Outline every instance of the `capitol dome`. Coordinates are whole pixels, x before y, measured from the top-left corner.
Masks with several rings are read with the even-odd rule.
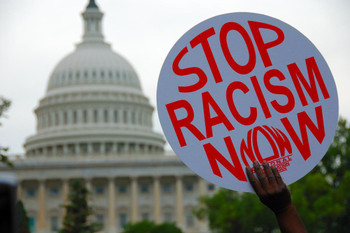
[[[75,50],[62,59],[54,69],[50,77],[45,97],[41,99],[39,105],[35,110],[37,118],[37,133],[27,139],[25,145],[26,153],[29,158],[42,155],[56,157],[56,155],[71,157],[75,155],[128,155],[152,153],[163,154],[165,141],[161,135],[153,131],[152,122],[153,108],[150,104],[148,98],[143,94],[138,76],[134,69],[127,60],[112,50],[109,44],[104,41],[101,22],[103,15],[94,1],[90,1],[86,9],[82,14],[84,21],[84,32],[82,42],[77,45]]]

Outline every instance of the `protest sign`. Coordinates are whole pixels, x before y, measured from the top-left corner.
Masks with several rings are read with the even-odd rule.
[[[307,38],[294,28],[284,22],[264,15],[249,13],[232,13],[214,17],[200,23],[184,34],[176,43],[169,53],[161,69],[157,90],[157,105],[160,121],[167,140],[175,152],[185,164],[201,177],[219,186],[233,190],[251,192],[252,190],[245,173],[245,168],[257,159],[260,163],[265,160],[278,168],[285,182],[289,184],[301,178],[317,165],[326,152],[333,138],[338,118],[338,99],[335,83],[328,65],[318,50]]]

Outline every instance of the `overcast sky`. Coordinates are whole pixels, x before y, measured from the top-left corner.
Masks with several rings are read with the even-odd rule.
[[[205,19],[221,14],[233,12],[251,12],[265,14],[279,19],[296,28],[312,41],[324,56],[330,67],[337,84],[341,116],[350,119],[350,82],[348,72],[350,64],[350,0],[294,0],[290,1],[272,0],[265,1],[261,0],[178,0],[174,1],[154,0],[143,1],[129,0],[125,1],[117,0],[97,0],[100,9],[105,13],[103,23],[103,30],[107,42],[111,43],[114,50],[128,59],[138,73],[146,96],[150,98],[152,105],[155,106],[157,80],[163,61],[173,45],[186,31]],[[21,0],[0,1],[0,29],[2,30],[0,38],[0,95],[12,100],[12,105],[7,115],[7,119],[1,119],[0,138],[0,146],[10,146],[10,153],[23,153],[23,144],[26,137],[35,133],[36,120],[33,111],[39,101],[45,94],[48,79],[56,64],[66,55],[73,50],[76,43],[80,42],[82,34],[82,19],[80,14],[86,7],[88,0],[33,0],[29,1]],[[161,132],[156,112],[153,118],[156,131]]]

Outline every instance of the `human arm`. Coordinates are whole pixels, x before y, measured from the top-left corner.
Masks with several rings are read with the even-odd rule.
[[[273,211],[275,215],[282,233],[307,233],[306,229],[302,221],[297,212],[295,207],[292,202],[290,193],[286,185],[283,181],[276,167],[270,167],[268,163],[265,160],[262,164],[264,168],[265,174],[263,172],[258,162],[256,161],[253,163],[255,172],[258,178],[256,178],[252,171],[251,167],[246,167],[246,170],[249,181],[260,200],[260,201]]]

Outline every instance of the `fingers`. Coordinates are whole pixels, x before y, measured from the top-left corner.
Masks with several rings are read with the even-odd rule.
[[[276,167],[272,167],[272,171],[275,177],[275,179],[277,183],[278,184],[282,184],[284,183],[282,179],[280,174],[279,173],[277,168]]]
[[[248,179],[254,190],[258,195],[259,197],[263,192],[263,190],[261,186],[259,181],[257,179],[253,173],[251,168],[248,166],[246,167],[246,171],[248,178]]]
[[[276,185],[276,179],[274,173],[273,173],[271,168],[267,162],[265,161],[263,161],[262,165],[263,165],[265,172],[266,175],[269,183],[272,185]]]
[[[256,161],[253,162],[254,169],[260,182],[263,189],[266,190],[267,190],[268,186],[268,182],[267,178],[263,172],[261,168],[259,163]]]

